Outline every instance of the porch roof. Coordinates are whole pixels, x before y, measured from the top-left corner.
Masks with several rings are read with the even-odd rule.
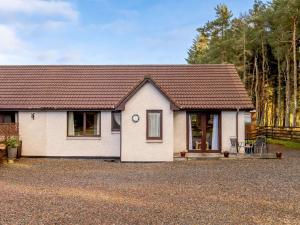
[[[169,98],[179,109],[253,109],[253,105],[236,71],[234,65],[223,64],[217,65],[207,65],[200,64],[196,65],[92,65],[52,66],[48,65],[16,66],[0,66],[0,110],[10,109],[17,110],[35,109],[44,110],[82,110],[115,109],[120,101],[125,97],[140,83],[147,77],[150,77],[155,83]]]

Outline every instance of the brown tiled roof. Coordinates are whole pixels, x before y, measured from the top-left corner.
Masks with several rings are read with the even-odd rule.
[[[132,65],[92,66],[0,66],[0,109],[91,109],[114,109],[117,105],[126,96],[146,77],[150,77],[173,102],[181,109],[252,109],[253,105],[233,65]]]

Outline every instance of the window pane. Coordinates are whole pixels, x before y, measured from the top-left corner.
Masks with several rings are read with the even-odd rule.
[[[15,123],[15,112],[1,112],[0,115],[0,123]]]
[[[250,113],[246,113],[244,114],[244,118],[245,124],[249,125],[247,124],[251,124],[252,120],[251,119],[251,114]]]
[[[202,137],[203,133],[201,121],[201,115],[199,114],[190,114],[189,117],[189,150],[201,150],[202,141]]]
[[[100,136],[100,116],[101,116],[100,112],[68,112],[68,129],[68,136]]]
[[[86,134],[84,135],[91,136],[96,136],[97,134],[97,113],[95,112],[86,112]]]
[[[68,129],[67,127],[68,131],[68,136],[75,136],[75,132],[74,121],[74,112],[68,112],[67,116],[68,118],[67,117],[68,123],[67,123],[68,125]]]
[[[119,112],[112,112],[112,130],[115,131],[120,131],[121,115],[121,113]]]
[[[84,119],[84,113],[82,112],[73,112],[74,128],[74,135],[76,136],[80,136],[84,135],[83,123]]]
[[[161,114],[158,112],[149,112],[148,115],[148,135],[149,137],[158,138],[161,136],[161,132],[160,127],[161,129],[161,123],[160,125],[161,118],[160,120]]]
[[[207,125],[206,132],[206,146],[207,150],[218,150],[219,148],[219,142],[218,131],[218,127],[219,121],[218,114],[208,114],[207,117],[207,122],[206,127]]]

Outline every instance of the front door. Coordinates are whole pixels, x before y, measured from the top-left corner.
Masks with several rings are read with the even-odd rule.
[[[188,120],[187,118],[188,128],[188,150],[191,152],[216,152],[220,151],[220,127],[221,129],[220,122],[220,112],[192,112],[187,114]]]

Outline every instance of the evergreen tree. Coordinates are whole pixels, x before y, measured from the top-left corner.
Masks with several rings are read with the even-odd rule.
[[[218,5],[215,9],[216,13],[216,18],[197,29],[199,33],[193,42],[192,46],[188,52],[187,63],[231,63],[235,64],[240,76],[255,104],[257,113],[257,124],[263,126],[263,125],[290,126],[300,126],[298,107],[300,101],[298,83],[298,68],[300,65],[300,26],[300,0],[275,0],[269,3],[263,3],[262,1],[256,0],[251,10],[247,13],[236,18],[232,18],[232,13],[226,5],[222,4]]]

